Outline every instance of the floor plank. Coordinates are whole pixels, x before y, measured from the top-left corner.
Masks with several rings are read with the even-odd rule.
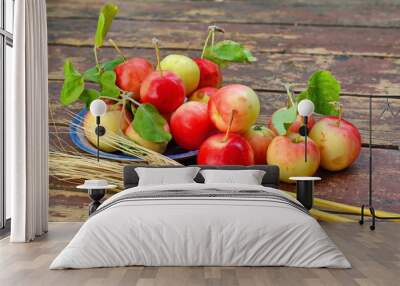
[[[8,286],[27,285],[33,286],[60,285],[143,285],[169,286],[192,285],[229,285],[252,286],[273,285],[277,286],[284,285],[380,285],[388,286],[398,285],[397,275],[400,270],[400,224],[383,222],[378,224],[376,232],[369,231],[368,227],[350,223],[344,224],[323,223],[322,226],[331,238],[343,252],[352,264],[353,268],[348,270],[336,269],[311,269],[280,267],[141,267],[109,268],[78,270],[62,270],[52,271],[48,270],[48,266],[55,257],[70,240],[80,227],[82,223],[50,223],[49,233],[29,244],[10,244],[7,238],[0,241],[0,285]]]

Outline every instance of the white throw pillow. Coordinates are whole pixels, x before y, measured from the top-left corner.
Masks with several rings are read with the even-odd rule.
[[[261,170],[225,170],[207,169],[200,172],[204,178],[206,184],[213,183],[227,183],[242,184],[257,185],[261,185],[264,176],[266,172]]]
[[[199,172],[200,168],[196,167],[169,168],[145,168],[139,167],[134,169],[138,175],[139,179],[138,185],[141,186],[155,185],[176,184],[195,183],[194,179]]]

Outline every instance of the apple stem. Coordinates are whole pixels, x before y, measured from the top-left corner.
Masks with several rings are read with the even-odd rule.
[[[224,137],[223,140],[223,142],[226,142],[230,133],[231,128],[233,121],[234,117],[237,112],[236,110],[232,110],[229,122],[229,124]]]
[[[161,76],[163,76],[163,72],[160,64],[160,53],[159,42],[160,42],[157,38],[153,38],[152,41],[153,44],[155,48],[156,54],[157,64],[157,68],[160,73]]]
[[[133,94],[130,92],[123,92],[122,96],[122,100],[127,100],[133,103],[138,106],[139,106],[141,105],[142,104],[132,98],[131,95]]]
[[[105,96],[100,96],[101,99],[106,99],[114,101],[117,103],[121,103],[121,100],[116,98]]]
[[[93,49],[95,60],[96,66],[99,72],[100,70],[101,72],[101,69],[98,58],[97,51],[97,49],[95,45]]]
[[[291,107],[295,105],[295,100],[294,102],[293,94],[291,90],[291,86],[288,84],[284,84],[284,86],[286,90],[288,98],[288,107]]]
[[[262,129],[263,126],[259,124],[255,124],[257,125],[254,125],[253,129],[257,131],[263,130]]]
[[[219,27],[216,25],[212,25],[208,27],[208,32],[207,37],[203,46],[201,57],[202,58],[204,57],[205,51],[208,45],[208,43],[211,37],[211,44],[212,48],[214,46],[215,38],[215,34],[216,30],[218,32],[225,33],[225,30],[220,27]]]
[[[338,103],[339,118],[338,125],[339,126],[340,126],[342,119],[343,113],[344,111],[343,104]]]
[[[126,59],[126,58],[120,49],[114,41],[115,40],[109,39],[109,41],[114,48],[117,52],[122,58],[125,63]]]
[[[139,106],[142,104],[137,101],[129,97],[128,99],[127,97],[127,99],[136,105]]]
[[[122,131],[122,121],[123,119],[125,123],[125,118],[124,114],[125,110],[126,100],[124,99],[122,99],[122,109],[120,115],[120,119],[119,130]]]
[[[204,45],[203,46],[202,52],[201,55],[202,60],[204,57],[205,51],[208,45],[208,43],[212,34],[213,34],[213,32],[209,27],[208,32]]]

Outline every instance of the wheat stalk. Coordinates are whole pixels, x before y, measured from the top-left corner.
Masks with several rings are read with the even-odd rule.
[[[84,154],[71,145],[59,135],[69,133],[59,131],[57,126],[54,122],[52,110],[50,108],[50,117],[52,121],[52,126],[54,130],[50,134],[55,137],[53,149],[49,151],[49,175],[60,181],[73,184],[80,183],[88,179],[100,178],[105,179],[111,183],[117,185],[119,190],[123,190],[122,175],[124,166],[129,165],[140,165],[144,163],[151,165],[181,165],[180,163],[165,156],[135,143],[122,134],[108,133],[107,137],[103,138],[103,142],[128,155],[136,157],[143,160],[143,162],[124,162],[106,159],[102,159],[98,162],[94,156],[88,154]],[[78,115],[82,119],[80,115],[66,109],[67,118],[60,123],[66,126],[73,124],[78,133],[84,134],[84,130],[83,126],[75,124],[71,123],[71,119],[76,118]]]
[[[122,179],[122,172],[123,168],[126,164],[117,161],[105,160],[98,162],[96,158],[91,157],[87,157],[60,152],[52,151],[49,154],[49,174],[58,180],[73,184],[85,181],[83,180],[98,178],[105,179],[112,184],[117,185],[119,190],[123,190]]]

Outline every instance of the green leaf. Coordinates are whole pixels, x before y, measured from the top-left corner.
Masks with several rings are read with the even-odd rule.
[[[225,68],[229,63],[230,62],[221,59],[210,50],[208,49],[207,48],[204,54],[204,58],[209,60],[215,63],[221,68]]]
[[[304,91],[297,97],[298,103],[300,100],[307,99],[311,100],[315,106],[315,112],[322,115],[338,115],[339,111],[337,110],[336,103],[338,103],[340,98],[340,84],[332,74],[329,71],[321,70],[312,74],[308,81],[308,88]]]
[[[114,18],[118,12],[118,6],[117,6],[113,4],[105,4],[102,8],[99,15],[97,28],[95,38],[95,47],[98,48],[102,47],[104,39],[107,33],[108,32]]]
[[[79,98],[81,100],[85,103],[86,108],[89,109],[91,102],[96,99],[100,97],[100,93],[96,90],[94,89],[85,89],[82,93]]]
[[[100,79],[100,73],[97,67],[95,66],[91,68],[90,68],[83,73],[83,77],[87,80],[92,82],[99,83]],[[122,58],[119,58],[108,61],[107,61],[102,64],[101,63],[100,69],[103,71],[113,71],[115,67],[124,61]]]
[[[296,104],[289,108],[284,108],[275,112],[272,117],[272,123],[274,127],[280,135],[285,135],[287,132],[287,128],[296,120],[297,114],[297,104]]]
[[[71,61],[67,59],[64,64],[64,81],[63,85],[59,99],[62,105],[68,105],[78,100],[80,96],[84,89],[84,80],[82,76],[74,67]]]
[[[93,82],[98,83],[100,79],[100,73],[97,67],[93,67],[87,70],[83,73],[83,76],[85,80]]]
[[[171,134],[164,129],[166,122],[164,118],[153,105],[149,104],[142,104],[136,109],[135,116],[133,122],[133,128],[140,136],[146,140],[157,143],[169,142],[172,138]]]
[[[114,70],[115,67],[120,64],[124,62],[124,59],[121,57],[119,57],[119,58],[111,60],[105,62],[101,65],[102,69],[102,70],[107,71]]]
[[[257,58],[253,56],[251,52],[249,50],[245,49],[243,50],[245,51],[243,51],[245,55],[246,59],[246,61],[251,63],[252,62],[258,61],[257,60]]]
[[[232,62],[246,63],[250,63],[258,60],[252,55],[250,51],[245,48],[244,46],[239,43],[229,40],[225,40],[217,43],[213,46],[209,46],[205,51],[204,58],[208,59],[220,65],[220,66],[224,66]]]
[[[99,82],[100,83],[101,91],[101,96],[105,96],[114,98],[118,98],[120,94],[120,90],[119,89],[116,85],[115,83],[116,79],[116,75],[114,71],[106,71],[101,74]]]

